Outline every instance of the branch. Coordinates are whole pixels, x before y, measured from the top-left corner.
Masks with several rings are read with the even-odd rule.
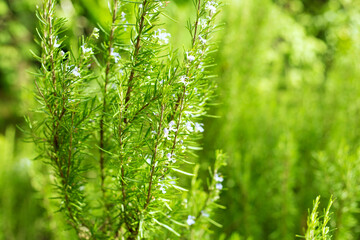
[[[139,53],[140,47],[141,36],[144,26],[144,22],[146,14],[146,10],[147,0],[144,0],[142,4],[143,8],[143,11],[141,15],[139,27],[139,32],[137,36],[136,41],[135,48],[133,56],[134,61],[136,61],[136,59]],[[125,99],[125,112],[127,112],[128,106],[128,104],[130,100],[132,89],[133,81],[135,73],[135,66],[137,65],[136,62],[135,62],[130,73],[129,79],[128,82],[128,86]],[[128,121],[127,117],[124,118],[124,123],[126,124]]]
[[[154,154],[154,156],[151,163],[151,168],[150,179],[148,188],[148,192],[146,202],[144,206],[144,210],[146,210],[150,202],[151,197],[151,193],[153,180],[153,176],[155,168],[156,159],[158,146],[160,141],[161,130],[163,118],[164,112],[164,105],[161,105],[161,113],[159,126],[157,136],[157,141],[155,145]]]
[[[117,16],[118,6],[118,1],[114,0],[114,6],[112,18],[112,23],[110,35],[109,39],[108,56],[106,64],[105,75],[104,89],[103,96],[102,113],[100,121],[100,149],[99,147],[100,155],[99,163],[100,165],[101,187],[101,189],[106,210],[107,220],[108,221],[110,221],[109,212],[110,210],[108,205],[106,202],[106,192],[104,184],[105,180],[105,169],[104,164],[105,166],[104,151],[104,131],[105,133],[104,127],[105,115],[107,103],[106,99],[107,95],[107,87],[109,80],[109,76],[111,65],[111,50],[113,46],[114,35],[115,31],[115,23]],[[105,229],[107,225],[105,222]],[[106,229],[103,230],[106,231]]]

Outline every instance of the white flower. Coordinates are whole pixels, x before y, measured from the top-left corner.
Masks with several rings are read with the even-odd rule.
[[[166,187],[165,189],[166,185],[162,183],[158,183],[158,185],[160,185],[159,191],[160,189],[164,195],[166,192]]]
[[[222,190],[223,186],[221,183],[217,183],[216,186],[217,191],[218,190]]]
[[[192,126],[193,123],[191,121],[187,121],[186,123],[186,127],[189,132],[193,132],[194,130]]]
[[[175,121],[172,120],[169,124],[169,130],[172,131],[176,132],[177,131],[176,126],[176,125]]]
[[[199,35],[199,39],[202,44],[206,44],[206,42],[207,40],[203,38],[200,36]]]
[[[184,75],[180,77],[180,82],[184,84],[186,86],[188,83],[186,80],[189,78]]]
[[[60,45],[58,42],[58,37],[56,37],[53,45],[55,47],[53,48],[57,48],[61,46]]]
[[[169,132],[170,131],[166,128],[164,128],[163,132],[164,130],[164,137],[167,138],[168,138]]]
[[[166,155],[169,161],[173,163],[174,163],[177,161],[172,157],[176,154],[167,153],[167,155]]]
[[[121,12],[121,21],[123,21],[123,23],[126,19],[125,16],[127,15],[123,12]]]
[[[165,29],[157,29],[159,30],[155,31],[154,38],[157,38],[158,39],[160,44],[162,45],[164,44],[168,44],[169,40],[168,38],[171,36],[170,34],[165,32]]]
[[[82,45],[81,47],[84,54],[91,53],[89,54],[93,54],[92,48],[86,48],[85,45]]]
[[[99,37],[99,29],[95,27],[93,30],[93,35],[95,38],[96,39],[100,38]]]
[[[177,183],[173,180],[176,180],[176,177],[168,176],[167,175],[167,179],[172,180],[168,182],[171,184],[174,185]]]
[[[201,123],[195,123],[195,132],[204,132],[204,128],[202,126],[204,125]]]
[[[146,158],[146,162],[150,165],[151,165],[151,158]]]
[[[205,217],[209,217],[209,214],[205,211],[201,211],[201,214]]]
[[[215,181],[218,182],[223,182],[224,178],[223,180],[223,177],[220,176],[216,173],[214,176]]]
[[[126,23],[124,25],[124,31],[127,31],[127,27],[128,21],[126,21]]]
[[[81,76],[79,75],[81,75],[79,71],[80,69],[77,67],[75,67],[71,72],[74,76],[79,77]]]
[[[121,58],[120,54],[116,52],[114,52],[114,48],[111,48],[110,50],[110,54],[113,58],[114,56],[115,63],[119,63],[118,62]]]
[[[190,215],[189,214],[187,221],[187,223],[189,226],[195,224],[195,217]]]
[[[189,55],[189,52],[186,52],[187,58],[187,60],[191,62],[195,60],[195,57],[191,55]]]
[[[201,69],[201,72],[205,71],[204,70],[203,62],[200,62],[198,68]]]
[[[210,14],[212,14],[216,13],[217,9],[216,10],[217,3],[213,1],[209,2],[207,2],[205,8],[205,9],[210,11]]]
[[[203,18],[199,19],[199,22],[202,28],[204,28],[208,25],[208,21],[205,19],[201,19]]]

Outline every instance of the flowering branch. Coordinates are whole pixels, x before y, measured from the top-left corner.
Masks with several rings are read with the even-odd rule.
[[[182,55],[186,58],[180,62],[177,53],[169,45],[171,37],[161,26],[159,16],[168,2],[160,0],[144,0],[140,3],[114,0],[109,5],[111,16],[111,25],[105,39],[101,47],[96,47],[100,32],[95,28],[90,37],[81,39],[78,55],[62,50],[63,39],[58,34],[63,27],[64,20],[56,18],[54,14],[55,0],[44,0],[43,9],[38,12],[40,23],[39,35],[43,52],[40,59],[41,67],[35,81],[38,101],[42,120],[34,123],[32,136],[43,159],[51,165],[54,173],[60,208],[80,239],[156,239],[177,236],[191,236],[194,228],[188,228],[184,223],[200,222],[199,214],[191,213],[178,202],[185,199],[186,192],[205,192],[195,184],[190,191],[176,184],[180,175],[195,175],[182,170],[184,165],[190,163],[189,157],[204,129],[202,124],[197,122],[206,114],[206,105],[214,89],[204,65],[212,62],[209,56],[211,46],[208,42],[215,27],[214,18],[218,11],[218,2],[206,0],[198,0],[195,6],[197,13],[194,26],[190,26],[192,47]],[[213,180],[207,199],[200,204],[205,209],[212,209],[220,191]],[[135,23],[129,23],[128,12],[135,7]],[[92,150],[95,144],[99,148],[97,153]],[[94,87],[95,80],[100,83],[98,87]],[[129,30],[135,34],[126,35]],[[100,49],[95,54],[92,49]],[[130,40],[132,44],[124,45]]]

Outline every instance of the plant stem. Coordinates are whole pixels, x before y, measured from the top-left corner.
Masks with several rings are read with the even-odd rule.
[[[111,53],[113,45],[114,36],[115,30],[115,23],[117,16],[118,4],[118,0],[114,0],[114,5],[112,19],[112,23],[109,40],[108,55],[105,72],[105,78],[103,96],[102,113],[100,121],[100,158],[99,162],[100,166],[101,182],[101,189],[106,210],[106,218],[111,226],[109,212],[110,211],[109,206],[106,202],[105,175],[105,163],[104,150],[105,144],[104,135],[105,131],[104,126],[106,109],[107,105],[107,86],[109,81],[109,77],[111,65]],[[107,225],[105,222],[105,227],[104,232],[106,232]]]
[[[146,202],[144,206],[144,210],[146,210],[150,202],[151,196],[152,187],[153,179],[153,175],[155,170],[155,166],[157,154],[157,151],[160,140],[162,124],[163,120],[164,110],[165,106],[163,105],[161,105],[161,112],[160,119],[157,136],[157,140],[155,145],[154,154],[151,164],[151,170],[149,182],[147,197]]]
[[[131,96],[133,81],[135,74],[135,67],[137,64],[136,59],[139,53],[140,48],[141,36],[144,26],[144,22],[146,14],[146,10],[147,0],[144,0],[142,4],[142,12],[139,25],[139,32],[137,36],[136,41],[133,57],[134,61],[135,61],[133,66],[132,67],[129,78],[128,82],[128,86],[125,99],[125,112],[127,112],[128,108],[128,106]],[[128,121],[128,119],[126,116],[124,119],[124,120],[125,125]]]

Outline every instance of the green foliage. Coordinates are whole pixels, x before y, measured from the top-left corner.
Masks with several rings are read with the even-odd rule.
[[[328,240],[332,239],[331,232],[332,232],[327,225],[329,223],[331,214],[330,209],[333,203],[333,201],[331,197],[330,200],[326,209],[324,209],[324,215],[320,217],[318,212],[318,208],[320,203],[320,196],[318,196],[314,202],[313,204],[313,208],[311,214],[309,211],[309,215],[307,219],[307,229],[304,238],[307,240]]]
[[[29,106],[29,103],[21,101],[28,96],[28,93],[24,89],[31,78],[25,71],[33,65],[33,60],[28,50],[35,47],[33,41],[32,34],[35,27],[36,18],[30,10],[37,2],[33,0],[22,0],[20,1],[1,1],[0,4],[0,87],[0,132],[4,133],[8,125],[22,122],[24,113]]]
[[[15,130],[12,128],[8,128],[4,135],[0,135],[0,222],[0,240],[7,240],[30,239],[35,239],[50,238],[52,234],[47,223],[48,218],[39,196],[31,184],[30,179],[31,160],[27,156],[29,153],[29,147],[15,141]]]
[[[61,37],[66,25],[66,20],[55,15],[55,1],[46,0],[36,14],[39,21],[38,38],[41,54],[34,56],[42,66],[35,74],[35,96],[38,103],[37,118],[29,121],[30,139],[38,146],[39,157],[50,166],[56,193],[50,195],[58,200],[59,208],[79,239],[130,239],[180,237],[192,239],[210,234],[207,230],[209,223],[221,226],[209,217],[215,207],[220,207],[216,202],[223,187],[219,168],[225,164],[222,152],[217,153],[214,168],[210,172],[208,187],[204,190],[193,169],[194,150],[202,149],[196,143],[204,130],[200,121],[207,111],[207,104],[213,94],[214,84],[208,68],[214,61],[208,56],[215,48],[210,38],[216,28],[215,18],[219,11],[220,3],[206,0],[193,2],[196,12],[195,20],[187,25],[190,35],[191,47],[180,54],[168,45],[170,36],[161,26],[159,16],[164,10],[166,2],[145,0],[141,3],[114,0],[109,5],[111,23],[106,27],[98,23],[100,30],[95,27],[89,37],[81,37],[76,51],[65,51],[65,38]],[[190,175],[194,178],[189,190],[183,187],[188,181],[180,179]]]
[[[224,34],[219,36],[220,48],[217,55],[220,91],[219,106],[212,112],[222,118],[209,121],[205,125],[210,130],[205,135],[204,144],[205,148],[204,156],[213,148],[222,148],[229,156],[228,166],[224,174],[228,177],[225,185],[229,190],[222,193],[221,204],[228,207],[225,211],[223,234],[227,237],[235,236],[235,232],[245,239],[293,239],[295,235],[301,233],[306,224],[306,211],[315,196],[320,195],[327,198],[332,195],[339,200],[346,191],[346,201],[335,202],[333,208],[334,214],[330,223],[334,231],[334,239],[358,239],[359,216],[355,213],[359,202],[355,185],[359,175],[355,166],[356,150],[359,146],[358,106],[359,86],[355,79],[360,77],[356,64],[359,60],[359,43],[357,30],[351,30],[358,25],[359,18],[353,14],[359,11],[358,3],[342,1],[327,1],[316,16],[304,7],[304,1],[248,1],[232,1],[224,11]],[[349,154],[342,152],[343,145],[349,145]],[[320,165],[318,156],[320,152],[326,157]],[[343,223],[344,233],[336,226]],[[337,169],[351,169],[343,172]],[[346,218],[340,215],[345,211]]]
[[[319,194],[326,199],[333,195],[336,199],[331,208],[333,213],[327,226],[332,229],[330,233],[335,240],[359,239],[359,135],[359,35],[359,1],[339,0],[320,1],[300,0],[230,0],[225,2],[224,9],[218,16],[225,24],[206,41],[211,45],[204,74],[218,74],[218,104],[199,111],[208,115],[219,115],[220,119],[208,119],[195,116],[184,119],[194,122],[204,121],[204,139],[200,133],[190,135],[184,143],[194,149],[204,147],[203,151],[179,153],[179,147],[175,149],[177,161],[172,167],[193,175],[189,176],[175,172],[161,182],[154,181],[152,195],[155,199],[147,208],[142,223],[144,237],[160,239],[183,237],[197,239],[293,239],[307,228],[307,210]],[[159,88],[157,83],[164,78],[177,80],[186,73],[186,52],[192,49],[192,38],[184,27],[186,18],[194,25],[198,11],[190,0],[178,0],[163,3],[167,6],[155,19],[146,18],[153,26],[148,35],[160,28],[171,34],[169,44],[160,45],[150,38],[137,59],[131,58],[139,29],[134,27],[138,21],[138,7],[133,3],[122,5],[117,14],[125,13],[125,25],[113,25],[106,0],[62,0],[56,6],[56,18],[66,18],[58,34],[60,46],[54,50],[56,64],[75,65],[66,70],[57,69],[59,82],[56,91],[72,102],[63,101],[49,90],[46,94],[48,101],[60,108],[65,102],[66,116],[59,122],[63,127],[60,137],[66,143],[71,131],[71,113],[74,113],[74,141],[87,140],[80,144],[73,142],[74,149],[80,149],[74,157],[74,162],[80,162],[81,174],[73,173],[73,180],[82,184],[83,205],[70,201],[77,214],[76,224],[84,220],[86,226],[80,223],[82,232],[89,228],[99,239],[107,232],[114,232],[119,219],[125,219],[123,207],[122,182],[129,183],[125,186],[129,212],[144,207],[147,197],[149,169],[145,156],[152,156],[157,137],[149,134],[161,125],[169,129],[169,111],[164,110],[164,120],[160,119],[161,105],[173,106],[172,94],[182,95],[182,84]],[[32,146],[14,141],[9,130],[0,141],[0,150],[5,150],[1,160],[0,239],[76,239],[76,231],[69,231],[67,210],[58,212],[62,199],[52,199],[63,195],[64,189],[61,180],[54,178],[55,169],[38,161],[25,168],[19,163],[21,158],[32,158]],[[35,30],[35,0],[0,1],[0,132],[15,126],[32,101],[28,85],[32,79],[24,70],[29,67],[33,73],[41,64],[33,60],[29,48],[42,58],[32,41]],[[215,163],[214,149],[223,149],[228,156],[228,164],[217,177],[226,191],[218,191],[214,182],[216,167],[211,167],[210,179],[208,168]],[[52,136],[51,115],[43,104],[36,114],[29,113],[31,119],[48,124],[46,131],[34,128],[38,135]],[[159,170],[165,166],[173,138],[158,144],[164,155],[157,155]],[[125,104],[129,78],[132,68],[137,72],[130,96],[130,103],[125,111]],[[124,119],[133,117],[137,108],[143,107],[148,102],[153,102],[134,118],[134,125],[125,124]],[[126,152],[128,166],[121,179],[120,154]],[[127,217],[135,230],[140,218],[134,214]],[[206,83],[198,91],[210,90],[208,98],[217,90]],[[51,89],[51,82],[43,82],[40,77],[37,82],[42,89]],[[84,111],[86,101],[89,118],[81,123],[79,117]],[[114,28],[113,53],[109,52],[111,28]],[[41,138],[36,138],[37,146],[49,150],[50,142],[45,146]],[[58,156],[66,157],[70,146],[65,144]],[[103,152],[104,176],[102,188],[100,158]],[[123,150],[118,152],[120,128],[123,136]],[[90,37],[95,27],[100,28],[98,39]],[[102,148],[100,143],[101,135],[99,130],[101,120],[104,128]],[[91,48],[94,54],[83,55],[83,43],[85,48]],[[82,200],[72,187],[67,193]],[[322,229],[322,215],[318,214],[318,229]],[[221,197],[216,204],[206,199],[216,198],[221,192]],[[197,99],[194,103],[186,106],[196,108],[201,100]],[[177,73],[163,74],[177,66]],[[188,192],[172,187],[172,181]],[[74,75],[75,66],[79,68],[80,78]],[[144,69],[148,60],[154,70]],[[124,223],[121,229],[128,235],[128,227]],[[327,208],[323,203],[318,203],[317,209]],[[109,73],[106,79],[106,68],[110,59]],[[42,74],[51,68],[47,62]],[[220,51],[212,52],[215,42]],[[122,58],[115,64],[116,53]],[[92,64],[89,69],[81,59]],[[178,140],[188,134],[179,134]],[[21,134],[15,133],[16,138],[22,138]],[[153,175],[159,180],[156,170]],[[58,187],[55,195],[54,186]]]

